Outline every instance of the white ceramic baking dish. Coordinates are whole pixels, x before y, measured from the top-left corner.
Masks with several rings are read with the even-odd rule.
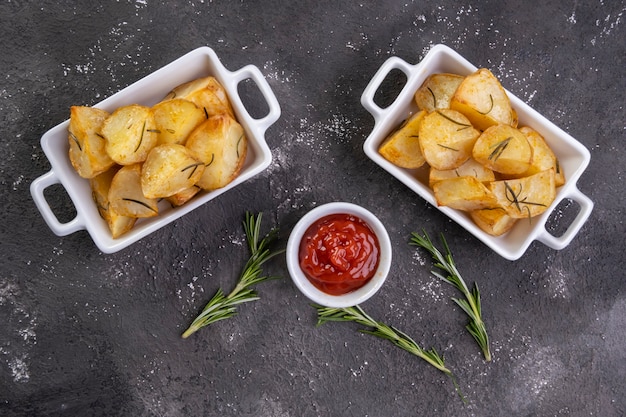
[[[474,72],[477,68],[453,50],[445,45],[435,45],[429,51],[422,61],[414,66],[397,57],[392,57],[385,61],[370,81],[361,98],[361,104],[374,116],[375,124],[372,131],[364,143],[364,150],[367,156],[427,201],[452,219],[501,256],[509,260],[515,260],[521,257],[533,241],[537,240],[554,249],[559,250],[565,248],[579,231],[590,215],[594,203],[577,189],[577,181],[590,162],[590,153],[584,146],[507,90],[513,107],[518,113],[520,126],[530,126],[542,134],[555,153],[565,174],[566,183],[557,189],[556,199],[548,210],[531,221],[518,221],[512,230],[500,237],[491,236],[479,229],[465,213],[446,207],[438,207],[433,194],[428,185],[428,174],[425,169],[411,170],[399,168],[384,159],[377,151],[381,143],[408,115],[418,110],[413,99],[414,92],[430,74],[444,72],[466,75]],[[576,216],[561,236],[555,236],[546,229],[546,223],[555,208],[565,198],[577,203],[580,208]],[[406,83],[391,105],[383,109],[375,103],[374,98],[376,93],[390,73],[397,69],[406,75]]]
[[[217,78],[227,91],[238,120],[244,128],[249,141],[247,158],[239,176],[227,186],[218,190],[199,194],[183,206],[173,208],[164,200],[159,207],[160,213],[157,217],[139,220],[131,231],[118,238],[113,239],[106,223],[100,216],[91,196],[90,184],[75,172],[68,158],[68,120],[56,126],[42,136],[41,145],[51,165],[51,170],[31,183],[31,194],[43,218],[54,233],[63,236],[86,229],[99,249],[105,253],[112,253],[120,250],[235,187],[266,169],[271,164],[271,152],[265,140],[265,132],[280,116],[280,106],[269,85],[257,67],[248,65],[234,72],[227,70],[221,63],[214,51],[208,47],[199,47],[95,105],[110,112],[123,105],[133,104],[154,105],[176,86],[194,79],[211,75]],[[77,213],[75,218],[65,224],[59,221],[44,196],[45,189],[56,184],[61,184],[71,199]],[[263,118],[253,118],[245,108],[238,91],[238,84],[246,80],[253,80],[268,106],[268,112]]]

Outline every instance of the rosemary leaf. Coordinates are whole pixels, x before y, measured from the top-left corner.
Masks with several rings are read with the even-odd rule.
[[[439,356],[435,349],[427,350],[422,349],[414,340],[405,333],[393,327],[377,321],[370,317],[359,305],[345,308],[331,308],[318,305],[313,305],[317,309],[318,317],[318,326],[328,322],[355,322],[367,327],[360,330],[363,333],[372,335],[389,341],[395,345],[412,354],[421,358],[439,370],[452,377],[452,372],[445,366],[443,358]]]
[[[246,219],[243,224],[249,249],[251,254],[243,269],[236,286],[227,296],[220,287],[201,312],[182,335],[182,338],[186,338],[202,328],[221,320],[229,318],[237,314],[237,305],[257,300],[260,298],[252,286],[277,277],[263,275],[262,265],[270,259],[284,252],[285,250],[271,251],[269,247],[276,240],[278,229],[273,229],[261,239],[260,229],[262,217],[261,212],[256,217],[246,212]]]
[[[491,355],[486,328],[481,316],[481,310],[480,293],[476,284],[471,292],[456,267],[449,247],[442,233],[441,240],[445,250],[445,255],[440,252],[434,245],[427,233],[422,236],[414,232],[409,243],[426,249],[431,254],[435,262],[434,266],[445,272],[446,276],[436,271],[431,271],[433,275],[454,286],[464,295],[465,299],[451,299],[470,317],[470,323],[465,327],[468,331],[475,339],[482,351],[486,361],[491,361]]]

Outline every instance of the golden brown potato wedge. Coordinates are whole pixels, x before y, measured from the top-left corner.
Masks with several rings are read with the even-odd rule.
[[[171,143],[184,145],[189,134],[201,123],[207,118],[204,111],[191,101],[180,99],[173,99],[158,103],[152,108],[154,115],[157,132],[157,144]]]
[[[155,147],[151,150],[141,169],[141,186],[143,193],[146,198],[161,198],[168,197],[187,189],[195,185],[201,177],[205,169],[204,163],[194,156],[193,152],[185,146],[177,144],[163,144]]]
[[[495,180],[495,176],[493,171],[478,162],[472,158],[471,158],[456,169],[450,170],[438,170],[431,167],[429,171],[429,184],[432,189],[433,184],[444,179],[456,178],[466,176],[472,176],[479,180],[480,182],[487,183],[491,182]]]
[[[110,114],[102,109],[84,106],[72,106],[70,109],[70,117],[68,130],[69,140],[69,158],[72,165],[80,176],[87,179],[92,178],[112,167],[115,163],[109,156],[105,149],[106,140],[100,135],[100,130],[104,121]]]
[[[529,127],[520,127],[519,131],[525,135],[533,151],[533,157],[531,165],[526,172],[515,177],[529,176],[542,171],[553,168],[555,171],[555,184],[557,188],[565,183],[564,174],[553,151],[538,132]]]
[[[166,199],[171,205],[175,207],[183,205],[201,191],[201,188],[196,185],[181,191],[173,195],[166,197]]]
[[[479,137],[474,146],[472,153],[474,159],[494,171],[504,174],[514,175],[524,173],[530,168],[533,158],[533,150],[524,134],[517,129],[507,125],[494,125],[485,130]]]
[[[113,238],[117,238],[132,229],[137,219],[132,217],[123,216],[116,212],[110,205],[108,196],[113,177],[119,169],[119,166],[115,166],[110,169],[89,180],[92,191],[92,196],[96,204],[101,217],[105,220],[111,232]]]
[[[530,176],[518,179],[504,180],[492,182],[489,187],[498,200],[500,206],[506,210],[509,216],[516,218],[528,218],[536,216],[547,210],[554,200],[556,195],[555,178],[554,169],[550,169]]]
[[[200,78],[181,85],[176,87],[166,96],[164,100],[179,98],[185,99],[193,102],[206,112],[207,117],[222,114],[227,114],[234,118],[234,113],[226,91],[215,77],[210,76],[208,77]]]
[[[510,217],[505,209],[498,207],[499,208],[475,210],[470,212],[470,216],[477,226],[482,230],[492,236],[500,236],[509,231],[516,223],[517,219]]]
[[[478,130],[484,130],[493,125],[500,124],[510,125],[515,127],[517,118],[514,113],[507,95],[499,80],[487,68],[482,68],[465,77],[454,94],[450,102],[450,108],[458,111],[464,114]]]
[[[419,109],[431,112],[437,109],[445,109],[450,107],[450,101],[456,90],[463,80],[463,76],[457,74],[443,73],[436,73],[429,76],[415,93],[414,99]]]
[[[441,109],[428,114],[422,121],[419,132],[419,140],[422,153],[426,161],[430,166],[440,170],[456,169],[471,157],[474,144],[480,134],[479,130],[474,129],[468,119],[462,114],[456,111],[448,109]]]
[[[421,151],[419,141],[419,130],[421,123],[427,112],[425,111],[419,111],[408,119],[395,131],[390,136],[384,140],[379,149],[379,153],[386,159],[395,165],[404,168],[412,169],[421,167],[426,162]]]
[[[116,173],[112,180],[108,196],[110,207],[121,215],[131,217],[141,218],[157,216],[158,212],[157,199],[145,197],[142,190],[141,183],[141,164],[125,165]]]
[[[213,190],[223,187],[232,181],[240,172],[246,159],[247,149],[247,139],[241,125],[234,119],[227,115],[218,115],[209,118],[194,130],[188,139],[186,145],[206,166],[202,176],[196,185],[206,190]]]
[[[490,190],[481,182],[473,177],[459,177],[438,181],[432,187],[435,198],[439,206],[445,206],[464,211],[470,211],[487,208],[494,208],[499,206],[496,198]]]
[[[104,122],[101,131],[106,140],[106,150],[110,157],[116,162],[121,165],[129,165],[144,161],[150,150],[157,144],[157,131],[152,108],[134,104],[117,108]]]

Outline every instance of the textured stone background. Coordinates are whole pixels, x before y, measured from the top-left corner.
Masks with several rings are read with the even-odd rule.
[[[625,1],[559,1],[395,1],[356,2],[206,1],[155,2],[150,0],[93,2],[4,0],[0,4],[0,117],[1,144],[0,271],[0,416],[535,416],[626,416],[626,312],[624,240],[624,179]],[[211,46],[230,71],[252,63],[263,72],[282,106],[282,117],[266,134],[275,160],[261,175],[117,254],[101,254],[85,231],[58,238],[47,227],[29,196],[30,183],[51,168],[40,146],[40,136],[67,117],[71,104],[94,104],[198,46]],[[476,65],[489,67],[511,91],[589,148],[593,158],[577,186],[596,203],[592,216],[568,248],[558,252],[535,242],[521,259],[512,263],[501,258],[370,161],[360,149],[374,122],[360,104],[360,95],[375,71],[391,55],[415,64],[437,42],[451,46]],[[363,307],[372,315],[407,332],[426,348],[435,347],[454,371],[468,404],[459,400],[451,380],[417,358],[346,323],[315,327],[315,312],[290,282],[282,258],[268,265],[267,272],[284,277],[258,287],[262,300],[241,307],[239,315],[182,340],[180,334],[218,287],[231,288],[247,254],[241,224],[245,210],[265,213],[265,227],[280,226],[283,246],[293,224],[312,207],[334,200],[352,201],[373,210],[388,227],[394,246],[394,264],[386,286]],[[430,259],[407,243],[410,232],[421,229],[446,235],[466,280],[480,284],[494,358],[487,364],[464,328],[466,318],[449,300],[456,293],[430,275]],[[73,218],[73,206],[60,186],[49,191],[49,199],[61,221]],[[556,214],[556,227],[571,216],[572,207],[565,205]],[[391,79],[387,101],[402,86]],[[250,111],[263,110],[251,91]]]

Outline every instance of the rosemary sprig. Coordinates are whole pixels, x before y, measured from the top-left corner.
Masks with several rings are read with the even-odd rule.
[[[377,321],[366,314],[360,306],[356,306],[344,308],[331,308],[318,305],[313,305],[317,309],[318,317],[318,326],[330,321],[339,322],[355,322],[368,327],[365,329],[361,329],[360,331],[389,341],[412,354],[421,358],[436,368],[448,375],[452,377],[452,372],[446,367],[443,360],[434,349],[429,350],[425,350],[418,346],[416,342],[405,333],[393,327]]]
[[[480,293],[477,285],[470,291],[457,269],[449,247],[442,233],[441,237],[445,249],[446,255],[442,254],[434,245],[427,233],[424,230],[424,237],[414,232],[413,231],[410,243],[425,249],[430,253],[435,261],[434,266],[447,273],[446,276],[436,271],[431,271],[433,275],[454,286],[464,295],[465,299],[451,298],[470,318],[470,323],[465,327],[474,338],[483,352],[486,361],[491,361],[491,356],[488,335],[487,336],[486,328],[481,316],[481,308]]]
[[[255,217],[249,213],[246,213],[246,219],[243,224],[248,245],[251,255],[245,265],[235,288],[226,296],[221,287],[188,328],[182,335],[182,338],[186,338],[200,329],[218,321],[226,319],[237,314],[237,305],[244,303],[254,301],[260,298],[252,286],[277,277],[262,275],[262,265],[275,256],[281,254],[285,250],[271,251],[269,247],[275,240],[279,229],[273,229],[260,240],[260,231],[262,212]]]

